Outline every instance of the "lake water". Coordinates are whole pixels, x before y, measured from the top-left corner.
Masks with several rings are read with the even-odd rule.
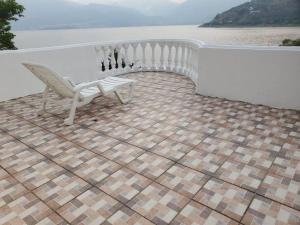
[[[267,28],[263,27],[259,28],[199,28],[196,26],[159,26],[155,27],[141,27],[119,28],[82,29],[68,30],[53,30],[31,31],[15,31],[16,36],[15,40],[16,46],[21,49],[24,48],[30,48],[82,43],[118,40],[142,39],[151,38],[180,38],[197,39],[205,42],[211,44],[240,45],[278,46],[284,38],[288,38],[293,39],[300,38],[300,27],[273,27]]]

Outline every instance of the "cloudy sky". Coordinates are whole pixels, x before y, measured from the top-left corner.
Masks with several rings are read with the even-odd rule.
[[[85,4],[90,3],[99,3],[108,4],[112,4],[116,3],[119,4],[134,3],[132,2],[138,3],[141,1],[139,0],[68,0],[71,1]],[[166,2],[172,2],[180,4],[181,3],[187,1],[185,0],[149,0],[146,2],[157,4],[157,3]]]

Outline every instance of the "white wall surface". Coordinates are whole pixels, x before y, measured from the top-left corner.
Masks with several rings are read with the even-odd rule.
[[[295,109],[300,110],[300,48],[282,48],[278,47],[272,48],[242,48],[210,46],[200,49],[200,59],[199,61],[201,70],[198,82],[198,93],[205,95],[226,98],[232,100],[236,100],[248,102],[256,104],[261,104],[279,108]]]
[[[197,85],[198,93],[204,95],[219,97],[275,107],[300,110],[300,48],[265,48],[222,46],[207,46],[200,48],[199,44],[199,59],[200,71]],[[97,68],[95,47],[92,43],[85,45],[81,45],[35,49],[0,52],[0,101],[6,100],[40,92],[43,90],[43,84],[21,65],[22,62],[31,62],[45,65],[52,69],[62,76],[69,76],[76,82],[89,81],[101,78]]]
[[[61,47],[41,49],[22,50],[12,51],[6,51],[0,52],[0,101],[2,101],[27,95],[40,92],[43,90],[44,86],[39,80],[24,67],[22,66],[21,62],[28,62],[40,64],[47,66],[62,76],[67,76],[72,78],[76,82],[94,80],[97,75],[96,60],[96,54],[93,46],[73,46],[71,47]]]

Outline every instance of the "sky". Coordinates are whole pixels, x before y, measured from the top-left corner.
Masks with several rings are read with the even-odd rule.
[[[94,3],[111,4],[115,4],[113,3],[122,4],[126,4],[126,2],[134,2],[139,3],[140,0],[68,0],[71,1],[86,4],[90,3]],[[180,4],[181,3],[185,2],[187,0],[149,0],[147,1],[151,4],[152,3],[171,2]]]

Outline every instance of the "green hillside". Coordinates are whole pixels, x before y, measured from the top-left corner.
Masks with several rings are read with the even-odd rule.
[[[300,26],[300,0],[253,0],[233,8],[227,11],[217,15],[212,21],[203,25],[205,27],[214,27],[223,26],[225,27],[242,26]]]

